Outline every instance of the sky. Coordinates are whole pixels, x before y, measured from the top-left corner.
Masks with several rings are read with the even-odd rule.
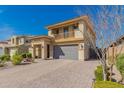
[[[76,6],[47,6],[40,5],[42,6],[33,6],[35,5],[30,6],[26,6],[22,5],[23,6],[0,6],[0,40],[5,40],[9,38],[13,35],[47,35],[47,29],[45,27],[48,25],[52,24],[66,20],[79,16],[76,12],[75,9],[80,6]]]
[[[80,16],[79,13],[79,11],[77,11],[79,8],[83,10],[83,15],[87,15],[86,14],[85,8],[90,7],[88,6],[80,6],[62,5],[64,6],[57,5],[59,6],[53,5],[38,5],[40,6],[32,5],[28,6],[24,5],[20,6],[12,6],[14,5],[9,6],[1,5],[0,8],[0,41],[3,40],[9,39],[12,35],[47,35],[47,29],[45,27],[47,26],[55,23],[64,21],[70,19]],[[89,6],[96,8],[97,6]]]
[[[49,25],[64,21],[70,19],[80,16],[80,14],[82,15],[86,15],[91,13],[93,15],[92,19],[96,20],[98,19],[94,17],[96,17],[98,13],[97,11],[100,10],[100,6],[94,6],[80,5],[82,6],[76,5],[41,5],[32,5],[28,6],[24,5],[18,6],[17,4],[16,6],[12,5],[10,6],[0,5],[0,41],[9,39],[12,35],[47,35],[48,31],[45,27]],[[111,9],[108,10],[111,11]],[[113,11],[112,13],[114,13]]]

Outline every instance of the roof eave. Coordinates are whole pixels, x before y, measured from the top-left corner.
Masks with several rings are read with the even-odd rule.
[[[44,28],[48,29],[52,28],[56,26],[65,24],[76,21],[80,20],[84,20],[84,19],[89,17],[87,16],[79,16],[81,17],[74,18],[63,22],[59,22],[59,23],[47,26]]]

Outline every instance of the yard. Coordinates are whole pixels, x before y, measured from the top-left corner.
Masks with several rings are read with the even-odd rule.
[[[36,60],[39,62],[26,65],[10,66],[9,66],[5,68],[0,68],[0,87],[16,87],[23,88],[21,87],[28,88],[32,87],[41,88],[60,88],[58,87],[65,88],[70,88],[74,87],[75,88],[79,88],[92,87],[92,80],[94,77],[94,71],[99,62],[95,61],[87,61],[83,62],[71,60]]]

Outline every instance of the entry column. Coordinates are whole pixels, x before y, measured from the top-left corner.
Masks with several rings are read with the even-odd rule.
[[[35,58],[35,51],[36,53],[35,49],[35,45],[32,44],[32,57]]]
[[[46,49],[46,45],[44,41],[43,41],[41,45],[41,47],[42,59],[46,59],[46,55],[47,51],[45,51]]]

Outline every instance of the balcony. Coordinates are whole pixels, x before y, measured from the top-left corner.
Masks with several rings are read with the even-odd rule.
[[[83,32],[79,31],[75,30],[77,31],[72,31],[65,33],[54,34],[54,36],[56,40],[61,39],[74,38],[83,38]]]

